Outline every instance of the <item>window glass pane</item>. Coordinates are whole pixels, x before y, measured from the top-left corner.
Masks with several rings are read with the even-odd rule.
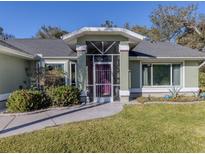
[[[143,76],[142,78],[143,82],[143,86],[147,86],[151,85],[151,65],[145,64],[144,64],[142,68]]]
[[[45,64],[46,68],[46,69],[51,70],[56,69],[54,70],[64,71],[64,64]]]
[[[45,64],[45,76],[44,85],[49,87],[52,86],[58,86],[65,85],[65,79],[64,68],[64,64]]]
[[[170,85],[170,65],[153,65],[153,85]]]
[[[74,85],[75,87],[76,83],[76,78],[75,74],[76,72],[75,68],[75,64],[71,64],[71,85]]]
[[[172,84],[175,85],[180,85],[180,64],[173,64],[172,67]]]

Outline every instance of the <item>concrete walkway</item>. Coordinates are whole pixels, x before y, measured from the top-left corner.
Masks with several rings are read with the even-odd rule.
[[[59,125],[61,124],[80,121],[88,120],[105,117],[113,115],[119,113],[123,108],[123,104],[118,102],[114,102],[114,103],[101,104],[96,106],[82,107],[84,108],[74,109],[68,109],[70,108],[64,109],[58,110],[58,109],[27,115],[18,115],[20,116],[12,115],[8,116],[10,115],[4,116],[6,115],[0,115],[0,137],[4,137],[30,132],[41,129],[46,127]]]

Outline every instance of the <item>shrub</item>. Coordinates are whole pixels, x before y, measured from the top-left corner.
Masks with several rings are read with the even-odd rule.
[[[75,104],[79,104],[80,102],[80,92],[78,88],[71,86],[60,86],[58,87],[51,87],[46,90],[47,95],[51,98],[52,102],[52,105],[55,106],[61,107],[63,106],[67,106]]]
[[[44,96],[38,91],[31,90],[27,90],[23,89],[25,90],[18,90],[12,93],[8,99],[7,104],[7,108],[9,112],[24,112],[31,111],[47,107],[49,106],[49,102],[46,102]]]
[[[205,89],[205,72],[201,72],[200,70],[199,75],[199,83],[201,88],[204,89]]]

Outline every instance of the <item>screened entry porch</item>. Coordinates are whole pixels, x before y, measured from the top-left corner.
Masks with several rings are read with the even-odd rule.
[[[109,41],[94,41],[90,42],[86,42],[87,44],[86,64],[87,72],[87,83],[86,87],[87,91],[87,94],[90,100],[90,101],[99,102],[99,103],[104,102],[110,102],[117,101],[119,100],[120,80],[120,57],[119,50],[118,45],[119,47],[119,42]]]

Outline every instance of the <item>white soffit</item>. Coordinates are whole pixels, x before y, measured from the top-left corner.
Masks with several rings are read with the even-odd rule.
[[[114,28],[98,27],[86,27],[82,28],[78,30],[62,36],[62,39],[68,41],[69,41],[82,36],[87,34],[92,35],[92,34],[95,35],[99,34],[108,35],[121,35],[130,39],[136,40],[140,41],[138,40],[144,40],[146,37],[137,33],[131,31],[123,28]]]

